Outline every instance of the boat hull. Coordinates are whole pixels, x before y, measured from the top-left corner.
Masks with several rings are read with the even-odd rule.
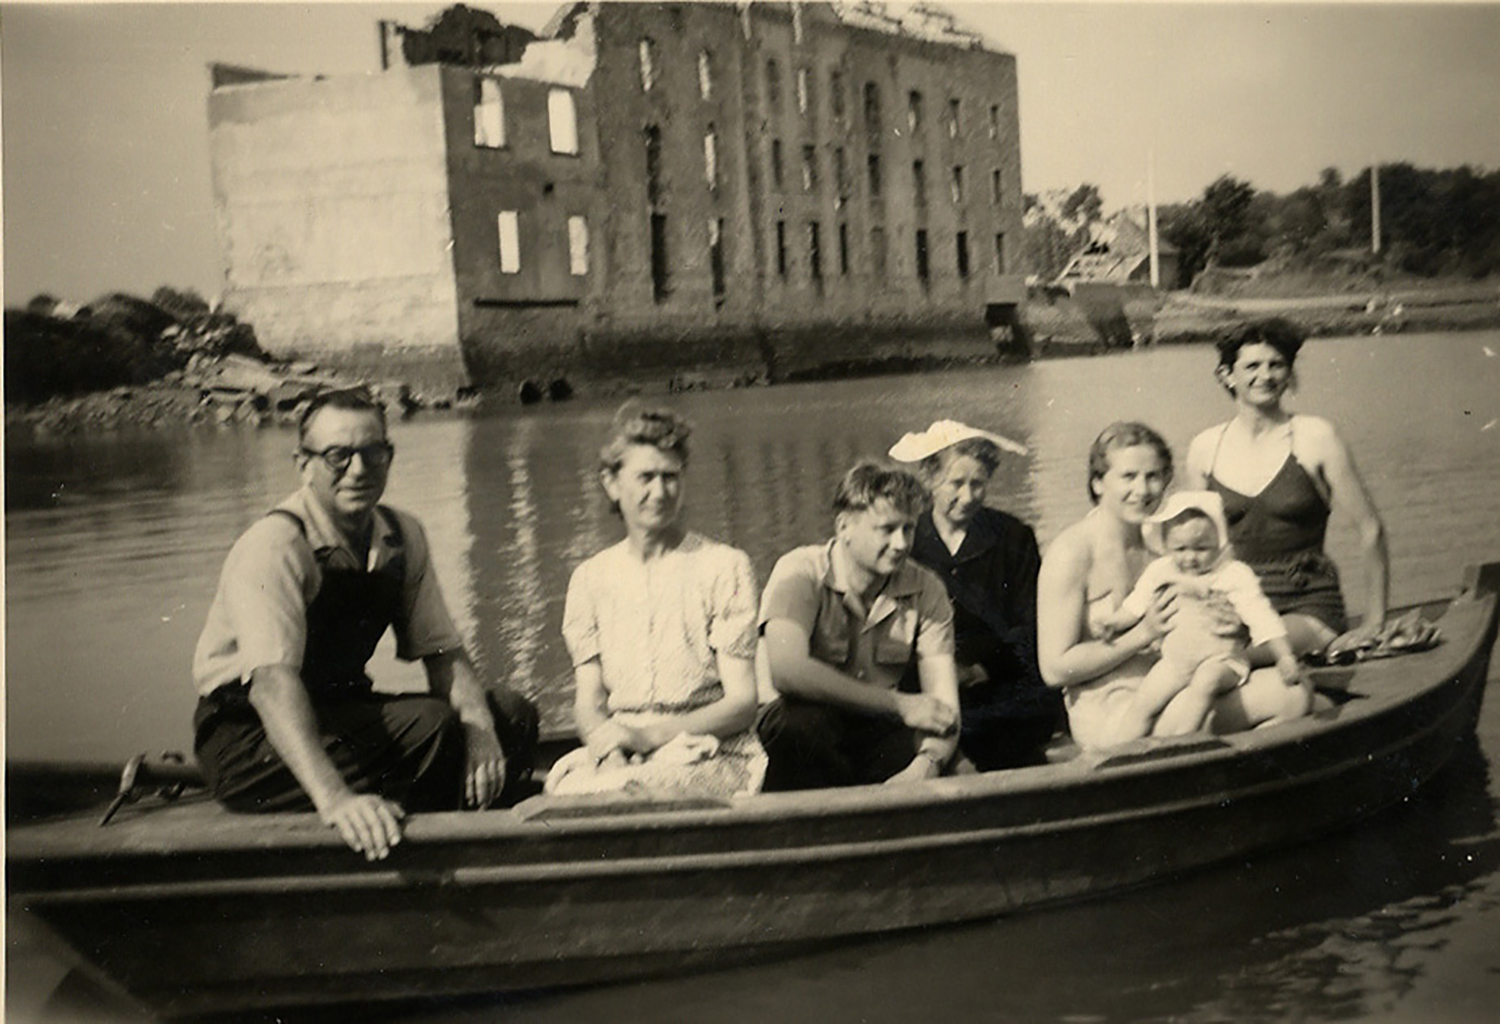
[[[1447,606],[1440,623],[1449,641],[1432,652],[1321,673],[1321,683],[1348,691],[1338,705],[1304,721],[1236,736],[1143,742],[1049,766],[895,787],[764,795],[717,806],[682,807],[590,800],[537,800],[514,811],[416,816],[389,861],[361,864],[311,815],[234,817],[204,804],[131,813],[102,831],[71,820],[13,830],[8,866],[12,906],[29,912],[133,998],[163,1014],[542,987],[590,982],[804,946],[838,938],[993,916],[1130,888],[1214,863],[1306,840],[1397,804],[1439,771],[1477,719],[1495,636],[1496,600],[1486,585]]]

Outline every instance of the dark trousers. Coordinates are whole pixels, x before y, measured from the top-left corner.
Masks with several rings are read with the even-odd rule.
[[[379,794],[413,812],[449,810],[461,808],[467,764],[465,736],[455,712],[445,700],[425,695],[394,695],[365,692],[315,703],[322,747],[354,792]],[[200,699],[195,718],[195,752],[214,797],[230,810],[247,813],[313,810],[313,803],[268,739],[260,717],[248,701],[248,686],[228,685]],[[529,778],[537,746],[538,714],[531,700],[508,691],[487,694],[508,769],[503,803]]]
[[[1046,748],[1062,720],[1062,705],[1059,692],[1042,690],[1038,693],[1018,693],[1019,687],[989,684],[960,688],[961,724],[959,750],[980,772],[1042,764],[1046,762]]]
[[[919,741],[917,733],[899,720],[853,712],[825,704],[784,696],[762,708],[755,727],[769,758],[763,789],[767,792],[881,783],[912,763]]]

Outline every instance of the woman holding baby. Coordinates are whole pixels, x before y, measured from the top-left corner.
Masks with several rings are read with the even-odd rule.
[[[1157,512],[1173,474],[1172,454],[1161,436],[1143,424],[1125,422],[1109,425],[1090,446],[1087,483],[1094,510],[1054,539],[1042,561],[1038,583],[1038,659],[1044,682],[1063,689],[1072,737],[1084,748],[1105,747],[1150,735],[1181,735],[1208,726],[1215,732],[1232,732],[1302,716],[1310,708],[1310,690],[1292,662],[1282,659],[1281,668],[1235,673],[1232,687],[1225,673],[1209,673],[1202,686],[1176,689],[1150,677],[1158,658],[1153,649],[1175,628],[1189,601],[1200,602],[1181,582],[1168,581],[1152,593],[1134,597],[1141,615],[1133,617],[1127,602],[1148,567],[1161,554],[1148,547],[1143,530]],[[1228,596],[1192,610],[1193,618],[1204,616],[1226,634],[1240,630],[1240,621]],[[1211,544],[1216,562],[1226,539],[1220,535],[1204,543],[1200,527],[1195,542]],[[1206,704],[1207,717],[1196,711]]]

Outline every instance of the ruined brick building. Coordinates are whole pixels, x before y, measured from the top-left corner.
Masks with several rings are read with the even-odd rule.
[[[367,76],[293,78],[218,66],[210,99],[211,151],[228,301],[273,351],[368,361],[479,381],[759,372],[787,375],[829,364],[917,356],[958,343],[991,348],[984,326],[1013,316],[1024,287],[1013,261],[1020,242],[1021,199],[1015,57],[987,47],[943,12],[916,6],[898,22],[866,4],[577,4],[563,7],[539,36],[459,6],[425,30],[382,23],[379,38],[386,70]]]

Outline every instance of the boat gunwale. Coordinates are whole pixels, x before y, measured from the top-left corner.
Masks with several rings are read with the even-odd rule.
[[[951,809],[1013,795],[1042,794],[1052,790],[1083,791],[1095,786],[1235,762],[1324,739],[1335,743],[1338,737],[1462,679],[1480,658],[1500,616],[1495,592],[1469,592],[1446,601],[1440,622],[1456,611],[1475,620],[1433,652],[1361,666],[1378,679],[1422,658],[1436,659],[1441,669],[1419,686],[1369,695],[1343,705],[1334,719],[1312,716],[1267,729],[1210,737],[1201,735],[1139,741],[1096,754],[1084,752],[1069,761],[1002,772],[943,777],[897,788],[880,785],[753,795],[714,808],[640,809],[573,816],[525,818],[512,809],[483,812],[438,812],[412,816],[404,834],[413,847],[454,845],[479,841],[521,841],[540,835],[560,839],[764,824],[794,827],[799,823],[834,818]],[[79,817],[17,825],[7,830],[8,875],[31,862],[65,857],[81,861],[104,858],[215,855],[274,850],[280,852],[342,848],[342,841],[313,814],[219,816],[215,807],[210,834],[185,833],[188,819],[152,817],[151,809],[102,830],[87,829]],[[1287,778],[1288,785],[1337,771],[1337,764]],[[1417,740],[1405,734],[1382,753],[1388,755]],[[1223,788],[1205,791],[1200,800],[1231,798]],[[1066,819],[1049,819],[1038,827],[1056,830]],[[774,851],[757,847],[746,852],[762,859]],[[1258,791],[1253,786],[1233,791],[1239,799]],[[165,819],[174,827],[165,835],[157,824]],[[421,869],[402,877],[411,885]],[[1138,806],[1117,813],[1139,814]]]

